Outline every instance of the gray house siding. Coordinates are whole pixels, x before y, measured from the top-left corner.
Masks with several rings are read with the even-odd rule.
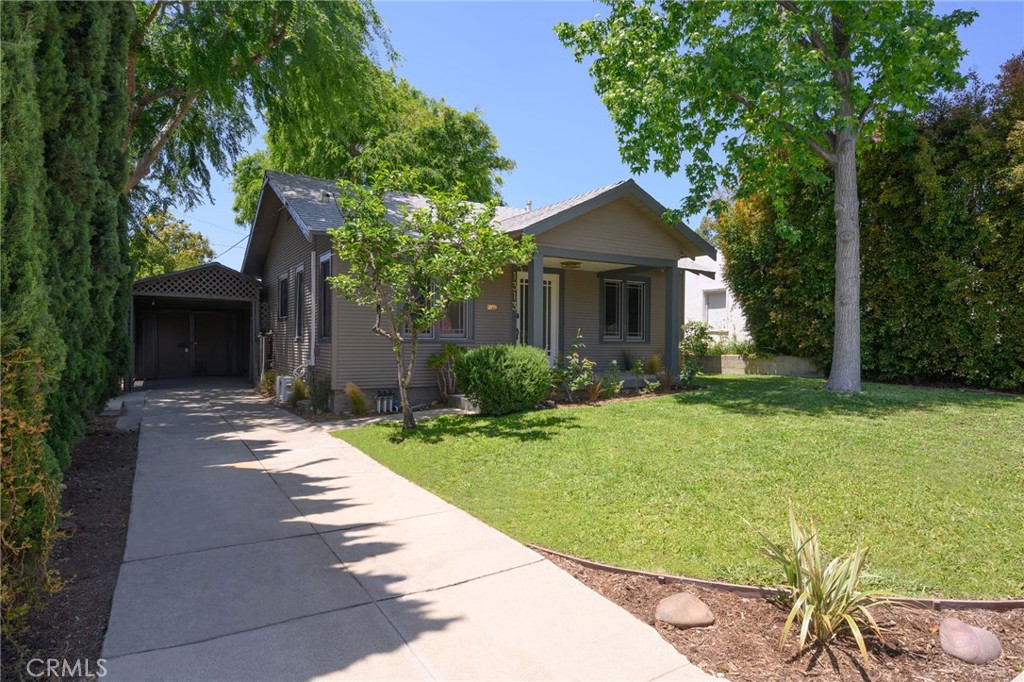
[[[274,371],[278,374],[292,374],[307,358],[309,351],[311,311],[312,300],[310,286],[310,255],[313,247],[286,212],[281,212],[266,259],[263,281],[268,290],[270,326],[273,339],[273,355]],[[305,302],[303,333],[296,339],[296,273],[300,268],[304,271],[303,298]],[[287,315],[283,319],[279,317],[279,282],[283,275],[288,281]]]
[[[612,360],[617,361],[623,373],[629,370],[623,366],[623,354],[627,353],[634,359],[646,359],[656,354],[664,356],[665,350],[665,275],[660,271],[652,270],[625,277],[649,281],[650,291],[649,332],[645,342],[602,342],[600,332],[600,281],[597,273],[569,269],[565,274],[564,344],[566,349],[573,343],[577,330],[581,331],[586,348],[583,354],[597,363],[597,370],[604,370]]]
[[[398,382],[395,360],[389,341],[373,333],[374,311],[370,308],[357,305],[336,294],[334,303],[333,336],[333,388],[336,393],[337,406],[345,406],[344,388],[350,382],[354,382],[372,399],[377,390],[397,390]],[[426,365],[431,354],[438,353],[443,342],[451,342],[468,348],[495,343],[508,343],[513,341],[510,316],[511,294],[511,276],[507,271],[496,281],[482,283],[482,295],[471,304],[469,339],[420,339],[416,367],[410,393],[415,403],[437,398],[436,373]],[[343,263],[335,263],[342,269]]]
[[[682,254],[679,240],[671,234],[670,229],[637,201],[623,197],[594,211],[570,220],[538,236],[537,244],[540,249],[547,247],[587,251],[595,253],[663,259],[676,259]]]

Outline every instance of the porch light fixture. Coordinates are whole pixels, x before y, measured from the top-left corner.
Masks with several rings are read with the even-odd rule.
[[[581,265],[581,261],[563,261],[559,263],[563,269],[579,269]]]

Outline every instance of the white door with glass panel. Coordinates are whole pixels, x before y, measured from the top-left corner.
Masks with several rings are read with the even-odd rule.
[[[550,363],[554,363],[557,358],[559,343],[559,335],[558,322],[559,317],[558,304],[559,296],[558,285],[559,279],[557,274],[543,274],[543,312],[542,316],[544,347]],[[529,281],[527,273],[518,273],[513,302],[516,321],[517,339],[518,343],[525,344],[529,342]]]

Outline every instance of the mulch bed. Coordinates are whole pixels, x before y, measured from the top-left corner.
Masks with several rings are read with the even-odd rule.
[[[869,639],[870,666],[865,667],[855,643],[851,640],[798,652],[795,635],[780,652],[779,639],[788,611],[767,599],[742,597],[719,590],[667,582],[647,576],[614,573],[585,566],[566,558],[544,553],[555,564],[652,627],[688,659],[710,674],[721,674],[735,682],[781,682],[793,680],[812,680],[852,682],[1008,682],[1024,668],[1024,608],[1000,613],[981,610],[938,611],[889,607],[878,607],[873,614],[884,632],[883,640]],[[983,666],[970,665],[946,655],[939,645],[938,627],[942,619],[951,615],[973,625],[991,630],[1001,641],[1004,652],[1002,658]],[[684,630],[655,622],[653,614],[660,599],[684,590],[705,601],[717,618],[713,627]]]
[[[101,417],[89,424],[85,436],[73,449],[71,466],[64,476],[66,487],[62,495],[62,509],[69,515],[64,523],[65,537],[57,541],[51,556],[51,567],[57,569],[64,584],[59,593],[44,595],[42,609],[28,616],[26,631],[19,635],[17,644],[3,638],[1,679],[41,680],[27,675],[25,664],[32,659],[67,659],[72,666],[76,659],[90,660],[90,672],[96,673],[118,574],[124,551],[137,455],[138,432],[122,432],[115,429],[116,417]]]

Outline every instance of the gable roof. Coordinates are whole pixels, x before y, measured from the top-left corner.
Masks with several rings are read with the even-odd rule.
[[[226,300],[251,300],[258,297],[260,285],[256,279],[217,262],[212,262],[186,269],[140,279],[133,283],[133,295],[180,298],[196,298]]]
[[[242,272],[253,274],[259,272],[268,252],[276,221],[260,221],[260,209],[268,192],[287,210],[309,242],[315,234],[325,234],[328,229],[342,225],[342,214],[336,200],[338,189],[334,182],[314,177],[277,171],[266,171],[260,199],[243,262]],[[503,206],[496,207],[495,218],[496,228],[511,234],[540,234],[599,207],[625,197],[631,197],[649,210],[661,221],[666,209],[633,180],[627,179],[534,210]],[[684,225],[664,223],[667,229],[680,241],[699,253],[715,259],[716,249]],[[385,195],[385,203],[394,219],[399,219],[403,206],[413,209],[428,207],[426,197],[417,194],[392,192]]]
[[[521,213],[502,221],[501,227],[505,232],[539,235],[582,215],[614,201],[628,197],[637,201],[648,210],[680,241],[688,245],[700,255],[716,258],[717,252],[713,246],[685,225],[681,223],[672,224],[665,222],[663,217],[667,209],[644,190],[633,179],[626,179],[535,210]]]

